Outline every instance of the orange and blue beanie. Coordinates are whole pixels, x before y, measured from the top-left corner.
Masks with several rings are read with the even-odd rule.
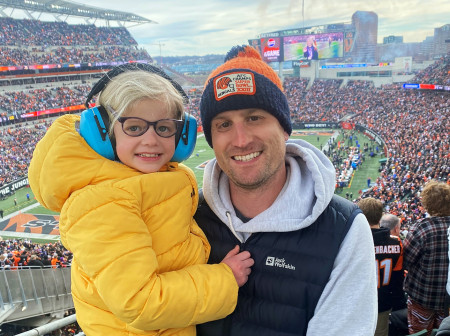
[[[257,50],[250,46],[235,46],[228,53],[225,58],[225,63],[218,67],[211,73],[206,82],[200,105],[200,111],[204,134],[209,146],[213,147],[211,136],[211,123],[214,117],[220,113],[226,111],[253,108],[258,108],[266,111],[276,117],[283,129],[290,135],[292,131],[292,127],[289,108],[286,96],[283,92],[283,87],[281,81],[275,71],[267,64],[262,59]]]

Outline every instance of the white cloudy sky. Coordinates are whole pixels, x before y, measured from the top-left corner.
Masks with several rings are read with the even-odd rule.
[[[378,40],[382,43],[382,37],[390,35],[402,35],[405,42],[419,42],[434,34],[434,28],[450,23],[450,0],[299,0],[141,0],[74,0],[82,4],[129,12],[140,15],[157,22],[159,24],[145,24],[128,28],[139,44],[143,46],[155,57],[160,55],[160,45],[162,56],[186,55],[224,54],[234,45],[245,44],[249,38],[254,38],[261,33],[284,29],[330,23],[351,22],[351,16],[356,11],[372,11],[378,14]],[[304,1],[304,12],[301,10]]]

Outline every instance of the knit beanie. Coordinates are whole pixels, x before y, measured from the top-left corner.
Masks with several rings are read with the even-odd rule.
[[[292,131],[292,127],[289,108],[286,96],[284,95],[281,81],[275,71],[267,64],[262,59],[257,50],[250,46],[235,46],[228,53],[225,58],[225,63],[214,70],[207,79],[200,103],[200,111],[204,134],[209,146],[213,147],[211,136],[211,123],[214,117],[220,113],[226,111],[253,108],[257,108],[262,109],[273,115],[277,119],[284,130],[290,135]]]

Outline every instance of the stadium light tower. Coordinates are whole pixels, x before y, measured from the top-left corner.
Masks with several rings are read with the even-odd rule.
[[[302,28],[304,28],[304,0],[302,0]]]
[[[165,46],[165,44],[162,44],[160,40],[158,43],[154,43],[151,45],[155,45],[159,46],[160,62],[160,67],[162,67],[162,46]]]

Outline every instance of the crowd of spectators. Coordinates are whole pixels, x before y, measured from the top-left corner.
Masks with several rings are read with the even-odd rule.
[[[57,64],[63,64],[67,63],[72,64],[103,62],[119,62],[145,60],[149,61],[151,58],[146,50],[128,46],[105,46],[77,48],[61,47],[50,49],[40,52],[30,51],[26,49],[3,47],[0,44],[0,64],[3,66],[19,66],[34,65]]]
[[[414,82],[417,83],[424,83],[442,85],[450,85],[450,78],[449,74],[450,68],[450,53],[441,58],[425,69],[420,71],[415,75]]]
[[[419,198],[421,189],[428,180],[433,179],[448,181],[450,172],[449,135],[450,100],[447,94],[436,92],[418,92],[398,91],[395,98],[390,96],[391,105],[365,114],[360,114],[354,120],[360,124],[375,130],[383,138],[387,145],[389,162],[376,180],[376,185],[367,193],[383,201],[388,211],[399,216],[404,227],[424,217],[425,213]]]
[[[306,91],[297,88],[297,81],[303,89],[305,79],[290,79],[285,81],[285,87],[288,97],[291,96],[291,90],[293,89],[298,93],[294,95],[295,99],[290,98],[291,104],[291,116],[293,122],[324,121],[337,122],[346,116],[367,111],[373,107],[372,96],[366,93],[372,92],[373,86],[373,82],[349,80],[347,84],[343,87],[343,79],[316,79],[310,89]]]
[[[137,45],[137,43],[126,28],[122,27],[98,27],[92,24],[82,24],[76,25],[65,22],[49,22],[37,20],[17,19],[2,17],[0,20],[0,46],[15,46],[22,47],[35,46],[39,47],[60,46],[84,46],[117,45]]]
[[[284,81],[283,85],[287,98],[288,98],[289,108],[291,112],[291,119],[298,120],[298,112],[302,104],[304,104],[305,95],[307,94],[307,87],[309,83],[309,79],[305,78],[299,78],[287,77]]]
[[[31,127],[22,127],[13,129],[9,128],[4,128],[0,129],[0,187],[23,177],[27,176],[28,167],[35,147],[37,143],[43,136],[50,123],[46,120]]]
[[[139,48],[137,43],[125,27],[98,27],[92,24],[76,25],[70,25],[65,22],[42,22],[38,20],[21,20],[9,18],[0,18],[0,62],[1,66],[21,66],[70,63],[71,64],[103,62],[118,62],[143,60],[152,61],[151,57],[145,49]]]
[[[30,240],[24,239],[4,239],[0,237],[0,270],[12,270],[34,266],[59,268],[62,267],[67,267],[71,264],[73,255],[58,241],[53,243],[35,243]]]
[[[290,100],[292,121],[324,121],[337,122],[348,116],[353,116],[351,121],[366,127],[379,134],[387,145],[388,162],[374,183],[361,197],[373,196],[381,200],[387,211],[401,217],[403,229],[426,215],[420,201],[420,192],[424,184],[431,179],[449,181],[449,133],[450,101],[449,92],[441,91],[405,90],[399,85],[391,85],[375,88],[370,81],[350,81],[342,88],[342,80],[315,80],[310,89],[305,91],[305,79],[290,79],[285,81],[285,90]],[[419,73],[411,82],[418,83],[431,83],[447,85],[450,83],[450,56],[447,55]],[[339,156],[334,150],[330,156],[335,163],[338,176],[342,176],[350,168],[349,160],[341,162],[342,152]]]
[[[202,90],[198,89],[193,89],[188,92],[189,100],[185,107],[186,112],[194,116],[197,120],[199,125],[201,125],[200,112],[200,108],[199,110],[201,100]]]
[[[91,85],[87,84],[81,84],[71,87],[64,86],[59,87],[32,89],[27,91],[10,91],[0,95],[0,108],[1,112],[10,114],[16,112],[21,114],[36,111],[40,111],[55,108],[65,107],[82,104],[84,103],[87,93],[91,90]]]
[[[291,78],[284,81],[284,85],[290,104],[292,120],[296,122],[315,121],[324,121],[337,122],[348,116],[353,116],[351,121],[366,127],[380,135],[387,145],[388,162],[374,183],[361,197],[373,196],[381,200],[385,206],[385,210],[400,217],[403,229],[407,229],[410,224],[425,216],[425,212],[420,201],[420,192],[424,184],[431,179],[449,181],[450,173],[449,135],[450,99],[448,92],[436,91],[405,90],[396,84],[375,88],[370,81],[349,81],[342,87],[342,80],[315,80],[310,89],[306,90],[308,80]],[[411,82],[418,83],[430,83],[450,85],[450,56],[447,55],[419,73]],[[338,179],[346,176],[351,168],[351,147],[331,147],[329,154],[336,167]],[[376,144],[371,143],[364,147],[371,152],[375,150]]]
[[[293,122],[303,122],[312,120],[321,121],[337,119],[340,114],[338,109],[335,108],[336,101],[334,92],[337,92],[343,80],[330,80],[316,79],[311,87],[308,91],[304,92],[304,96],[299,99],[297,97],[298,102],[292,106],[291,114]]]
[[[371,188],[359,197],[372,196],[381,200],[387,211],[401,217],[403,229],[426,215],[420,201],[420,190],[430,178],[448,182],[450,172],[449,135],[450,99],[448,91],[431,91],[405,90],[398,86],[392,85],[388,87],[376,88],[368,82],[349,81],[345,87],[339,87],[340,80],[316,80],[306,95],[302,89],[303,98],[297,100],[291,112],[295,121],[327,121],[338,122],[345,116],[353,115],[352,121],[368,128],[380,135],[387,145],[388,162]],[[430,74],[425,75],[426,71],[420,73],[421,78],[429,80],[434,73],[438,74],[441,83],[449,80],[449,73],[442,70],[449,68],[449,58],[445,58],[446,63],[442,60],[437,68],[434,64],[429,68]],[[339,177],[349,169],[349,161],[337,162],[341,156],[334,151],[329,155],[335,161]],[[304,85],[301,80],[292,79],[284,84],[289,98],[291,88]],[[419,77],[414,81],[420,81]]]

